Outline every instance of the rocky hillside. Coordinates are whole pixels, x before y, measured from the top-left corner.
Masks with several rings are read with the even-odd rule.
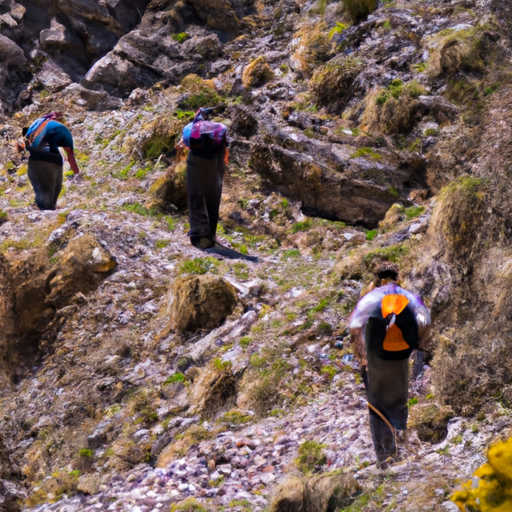
[[[512,364],[509,357],[512,329],[512,203],[510,196],[512,93],[511,55],[512,11],[506,0],[386,0],[364,12],[352,10],[353,2],[320,0],[75,0],[0,2],[0,511],[178,511],[271,512],[457,511],[450,497],[486,459],[488,444],[509,437],[512,425]],[[421,295],[432,312],[435,347],[431,358],[416,366],[410,392],[410,430],[400,441],[400,462],[378,471],[369,432],[365,394],[346,328],[350,313],[382,262],[398,264],[403,285]],[[260,257],[259,264],[213,257],[189,246],[184,168],[173,147],[198,106],[226,106],[219,119],[230,127],[230,166],[225,182],[218,236],[228,246]],[[58,211],[40,212],[35,206],[25,158],[13,147],[24,126],[51,110],[62,111],[75,139],[79,177],[66,170]]]

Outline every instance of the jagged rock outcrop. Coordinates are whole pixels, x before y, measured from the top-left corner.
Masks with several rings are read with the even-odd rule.
[[[362,225],[372,228],[376,226],[399,196],[406,197],[413,186],[420,187],[424,186],[425,174],[425,161],[420,157],[409,156],[405,157],[377,148],[365,148],[361,153],[357,147],[339,144],[329,144],[311,140],[304,136],[292,135],[281,132],[275,137],[280,144],[270,144],[266,141],[259,141],[254,144],[251,156],[251,166],[284,194],[302,202],[302,210],[305,214]]]
[[[113,50],[93,66],[87,74],[83,82],[87,87],[104,90],[123,97],[128,96],[132,90],[138,87],[151,87],[155,82],[163,80],[172,84],[178,84],[182,78],[192,73],[201,74],[207,73],[214,59],[223,51],[218,37],[225,41],[236,35],[242,27],[242,18],[246,12],[250,12],[251,2],[246,7],[240,2],[225,0],[221,2],[205,0],[170,2],[163,6],[158,2],[150,4],[147,12],[138,28],[121,38]]]

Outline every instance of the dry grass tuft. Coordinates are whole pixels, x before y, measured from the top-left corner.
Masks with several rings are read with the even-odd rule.
[[[374,133],[398,134],[407,132],[412,129],[421,114],[421,108],[417,98],[426,91],[416,82],[412,82],[404,84],[398,79],[392,81],[388,87],[377,91],[369,95],[366,101],[366,106],[362,120],[362,126],[366,131]]]
[[[333,475],[325,474],[308,479],[290,478],[282,483],[278,488],[270,509],[271,512],[328,512],[348,507],[361,491],[360,486],[351,475]]]

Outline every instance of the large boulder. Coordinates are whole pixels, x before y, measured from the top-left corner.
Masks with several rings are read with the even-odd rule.
[[[233,311],[238,301],[237,294],[234,287],[222,278],[208,275],[200,275],[198,276],[189,276],[176,279],[170,288],[167,312],[169,316],[169,329],[179,332],[192,332],[201,329],[213,329],[221,325],[224,321]]]

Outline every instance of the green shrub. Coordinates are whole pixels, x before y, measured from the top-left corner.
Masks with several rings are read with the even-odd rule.
[[[172,375],[166,379],[163,383],[163,385],[168,385],[172,383],[179,382],[185,382],[186,378],[184,374],[180,372],[179,372]]]

